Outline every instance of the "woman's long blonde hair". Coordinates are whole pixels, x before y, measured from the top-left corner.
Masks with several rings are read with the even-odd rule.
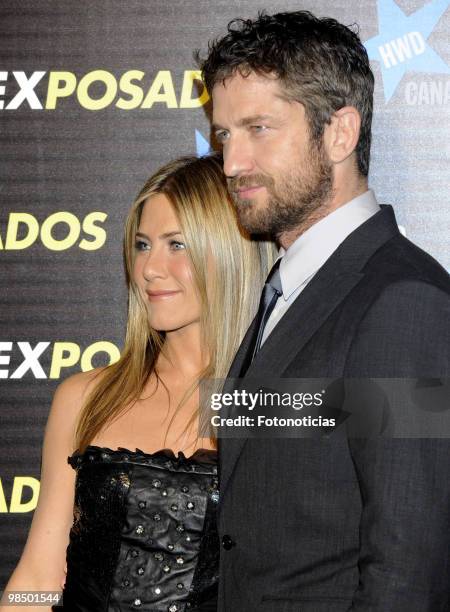
[[[164,344],[164,334],[149,327],[146,307],[133,280],[133,271],[135,255],[135,238],[144,204],[151,195],[164,194],[171,202],[181,226],[201,304],[201,328],[202,348],[209,361],[198,378],[222,379],[226,377],[233,358],[257,308],[261,289],[274,258],[274,246],[268,242],[251,240],[246,232],[239,226],[235,210],[228,193],[220,156],[215,154],[205,157],[184,157],[169,163],[156,172],[145,184],[132,206],[126,222],[124,248],[128,288],[128,315],[125,343],[120,359],[102,371],[80,414],[75,433],[75,446],[82,452],[102,429],[140,398],[150,375],[157,372],[155,366]],[[208,278],[207,263],[209,258],[214,264]]]

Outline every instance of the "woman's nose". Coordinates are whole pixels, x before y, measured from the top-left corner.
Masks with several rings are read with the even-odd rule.
[[[151,281],[160,278],[165,278],[167,274],[164,255],[156,249],[153,249],[147,253],[145,261],[142,269],[144,280]]]

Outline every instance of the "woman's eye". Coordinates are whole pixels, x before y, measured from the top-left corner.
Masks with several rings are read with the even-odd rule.
[[[173,241],[170,242],[170,248],[173,250],[179,250],[187,248],[183,242],[173,240]]]
[[[150,249],[150,245],[146,242],[141,240],[136,240],[135,245],[135,249],[138,251],[143,251],[148,250]]]

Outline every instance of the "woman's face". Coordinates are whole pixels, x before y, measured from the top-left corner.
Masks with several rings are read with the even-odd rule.
[[[194,282],[189,258],[180,225],[169,199],[163,194],[157,194],[148,198],[144,204],[135,242],[135,260],[133,274],[134,280],[147,307],[149,323],[152,328],[158,331],[170,332],[183,329],[193,325],[198,325],[201,311],[200,302]]]

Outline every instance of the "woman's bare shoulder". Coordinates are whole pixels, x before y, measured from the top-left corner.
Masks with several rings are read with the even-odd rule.
[[[100,381],[106,370],[106,366],[85,372],[80,372],[72,375],[59,384],[55,392],[54,399],[54,405],[58,406],[64,404],[66,410],[70,408],[75,409],[80,408],[84,403],[89,395]]]
[[[54,394],[45,432],[53,439],[56,434],[60,438],[65,438],[67,445],[71,447],[74,440],[73,436],[76,428],[76,424],[83,408],[90,394],[101,379],[105,368],[99,368],[86,372],[82,372],[72,375],[59,384]]]

